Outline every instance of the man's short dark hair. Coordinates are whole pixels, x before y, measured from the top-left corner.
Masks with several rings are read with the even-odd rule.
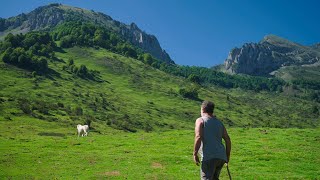
[[[214,105],[215,106],[213,102],[209,101],[203,101],[202,105],[201,106],[203,110],[204,113],[213,113],[214,109]]]

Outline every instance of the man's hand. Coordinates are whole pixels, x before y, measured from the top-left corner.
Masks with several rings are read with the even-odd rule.
[[[197,155],[193,155],[194,162],[195,162],[198,167],[200,163],[200,161],[198,155],[196,154]]]

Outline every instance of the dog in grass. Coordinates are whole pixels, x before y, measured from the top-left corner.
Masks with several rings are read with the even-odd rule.
[[[87,136],[88,135],[89,127],[88,125],[82,125],[78,124],[77,126],[78,136],[79,138],[81,134],[82,138],[83,136]]]

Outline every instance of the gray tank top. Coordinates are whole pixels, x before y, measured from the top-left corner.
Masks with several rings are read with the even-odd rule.
[[[215,118],[214,116],[213,118],[207,117],[203,117],[203,137],[200,152],[202,159],[202,161],[204,161],[212,159],[221,159],[227,161],[226,151],[224,146],[222,143],[222,138],[224,127],[223,123]]]

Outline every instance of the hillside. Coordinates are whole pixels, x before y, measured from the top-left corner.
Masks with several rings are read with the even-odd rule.
[[[212,99],[217,105],[216,112],[219,118],[230,126],[249,126],[254,127],[258,126],[283,127],[313,127],[317,125],[319,119],[318,112],[313,111],[319,104],[297,98],[289,98],[280,94],[263,92],[259,93],[242,91],[238,89],[230,90],[217,87],[203,88],[185,79],[169,75],[134,59],[115,54],[103,49],[73,47],[56,52],[57,60],[52,60],[48,62],[51,73],[47,75],[35,75],[30,71],[24,70],[1,62],[1,102],[0,106],[2,120],[16,119],[28,115],[42,120],[62,122],[69,126],[88,121],[92,121],[92,127],[98,129],[107,126],[133,132],[139,129],[147,131],[162,129],[187,129],[192,128],[195,119],[198,115],[200,101],[204,99]],[[85,65],[88,69],[100,72],[97,80],[84,79],[74,74],[65,68],[70,57],[74,59],[75,66]],[[180,88],[198,87],[199,100],[186,98],[179,93]],[[293,107],[297,111],[292,113]]]
[[[173,63],[170,57],[161,47],[156,37],[152,35],[150,35],[138,28],[136,24],[132,23],[129,25],[120,22],[113,19],[109,16],[105,14],[91,10],[83,9],[60,4],[49,4],[49,5],[36,8],[36,9],[28,13],[23,13],[17,16],[6,19],[0,17],[0,40],[10,33],[17,34],[21,33],[24,34],[31,31],[50,31],[59,25],[68,22],[74,22],[93,23],[97,25],[101,26],[117,34],[122,38],[129,42],[133,45],[152,55],[156,58],[165,62],[169,63]]]
[[[199,114],[198,104],[205,99],[212,99],[217,105],[216,111],[221,120],[230,126],[247,127],[314,127],[319,124],[319,100],[301,96],[288,98],[287,93],[280,93],[286,88],[284,83],[278,79],[258,77],[231,75],[212,70],[208,68],[180,66],[157,59],[151,54],[136,46],[120,33],[114,30],[116,22],[103,14],[58,4],[53,4],[46,6],[40,7],[27,14],[3,20],[2,26],[6,33],[10,32],[14,29],[24,27],[31,32],[14,35],[10,33],[0,42],[1,74],[1,106],[2,118],[8,120],[23,116],[27,116],[50,121],[58,121],[73,126],[78,123],[93,123],[93,128],[107,126],[133,132],[140,130],[148,131],[170,129],[187,129],[192,127],[194,120]],[[289,44],[285,40],[272,38],[280,44]],[[27,17],[19,21],[20,16]],[[292,114],[292,109],[298,110]],[[270,39],[266,38],[268,42],[272,43]],[[38,32],[34,30],[46,30]]]

